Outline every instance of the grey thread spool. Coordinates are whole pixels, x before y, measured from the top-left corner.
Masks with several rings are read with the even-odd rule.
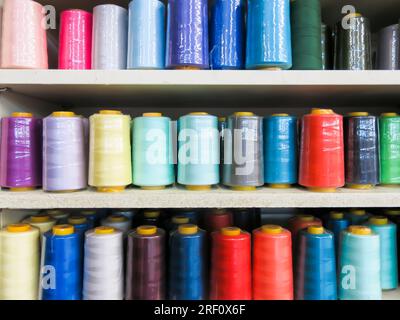
[[[399,28],[399,24],[395,24],[386,27],[380,30],[378,37],[377,67],[377,69],[382,70],[398,70],[400,67],[400,47],[399,43],[400,39]]]
[[[224,185],[228,186],[235,190],[246,191],[254,190],[259,186],[264,185],[263,141],[262,117],[257,116],[250,112],[238,112],[233,115],[228,117],[227,122],[227,127],[225,132],[224,151],[224,160],[223,181]]]
[[[342,25],[342,20],[335,25],[335,46],[334,65],[336,70],[372,70],[371,39],[370,24],[368,19],[358,14],[354,14],[351,18],[354,24],[350,25],[348,29],[344,29]]]

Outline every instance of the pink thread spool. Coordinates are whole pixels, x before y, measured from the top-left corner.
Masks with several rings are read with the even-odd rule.
[[[45,12],[43,6],[35,1],[19,0],[5,0],[3,10],[3,26],[1,42],[1,68],[14,69],[48,69],[47,39],[45,25]]]
[[[73,9],[61,12],[60,29],[59,54],[59,69],[65,69],[80,70],[91,69],[92,51],[92,14],[84,10]]]

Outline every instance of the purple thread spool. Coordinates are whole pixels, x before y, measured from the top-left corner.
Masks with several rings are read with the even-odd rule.
[[[169,0],[168,5],[167,43],[166,54],[166,67],[172,69],[209,69],[208,18],[208,0]]]
[[[42,120],[35,118],[29,113],[13,113],[11,117],[2,118],[0,165],[0,186],[6,188],[10,188],[11,191],[28,191],[40,186],[42,182],[42,174],[41,170],[42,160],[42,148],[41,144],[42,132]]]
[[[54,112],[52,115],[44,119],[43,126],[43,188],[45,191],[60,192],[69,192],[83,189],[87,187],[87,159],[86,155],[85,128],[84,119],[72,112]]]

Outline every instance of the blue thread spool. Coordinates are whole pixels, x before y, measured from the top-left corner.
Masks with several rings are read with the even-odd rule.
[[[208,114],[204,112],[196,112],[179,118],[179,132],[178,141],[179,145],[178,158],[178,183],[186,186],[187,190],[210,190],[211,186],[219,183],[219,177],[220,147],[219,139],[218,122],[217,117]]]
[[[396,224],[388,221],[388,218],[380,216],[376,216],[369,219],[368,225],[372,230],[374,232],[379,235],[380,241],[381,275],[381,286],[383,290],[389,290],[397,288],[398,284],[397,245],[397,228]]]
[[[128,44],[128,69],[164,69],[165,65],[165,6],[160,0],[132,0],[129,5],[129,21]]]
[[[248,0],[247,30],[247,41],[246,64],[246,69],[290,69],[292,65],[291,30],[290,15],[290,0]]]
[[[80,242],[79,234],[74,232],[74,227],[70,225],[58,225],[48,232],[44,234],[44,264],[48,269],[50,273],[46,274],[42,274],[42,300],[80,300],[82,293],[82,252]],[[54,281],[54,286],[51,286],[51,277],[53,271],[55,276]],[[50,282],[45,281],[48,275]]]
[[[232,70],[243,69],[244,64],[245,46],[244,48],[245,26],[245,17],[244,19],[245,8],[243,0],[215,0],[211,8],[210,33],[210,68],[216,70]]]
[[[343,231],[341,237],[339,253],[339,270],[340,276],[338,296],[340,300],[380,300],[382,296],[381,292],[380,271],[380,244],[379,235],[373,233],[370,228],[363,226],[350,226],[347,230]]]
[[[335,247],[336,255],[338,255],[339,245],[341,232],[346,229],[347,229],[350,224],[349,220],[345,218],[343,213],[339,212],[331,212],[327,220],[326,224],[326,228],[332,232],[334,236],[335,243]]]
[[[297,159],[297,153],[298,149],[297,144],[297,118],[289,116],[288,114],[275,114],[271,116],[264,118],[264,148],[265,156],[264,158],[265,172],[264,182],[270,184],[271,187],[276,188],[289,188],[291,184],[297,183],[297,170],[298,166]]]
[[[99,220],[97,214],[95,210],[82,210],[80,213],[86,218],[89,225],[89,229],[93,229],[98,226],[99,226]]]
[[[350,225],[361,225],[367,222],[370,217],[370,214],[365,211],[367,210],[361,209],[352,209],[346,214],[346,218],[350,221]]]
[[[206,284],[207,274],[206,268],[207,264],[206,259],[206,232],[200,229],[195,225],[180,225],[178,230],[172,233],[170,239],[170,264],[169,273],[170,277],[169,294],[169,298],[175,300],[201,300],[206,299]]]
[[[174,232],[172,231],[178,230],[179,226],[182,225],[189,224],[190,222],[189,218],[184,216],[173,216],[170,220],[167,225],[167,228],[169,232]]]
[[[189,218],[189,223],[192,224],[198,225],[199,223],[199,212],[198,210],[190,209],[174,209],[172,214],[174,215],[172,216],[183,216]]]
[[[337,291],[336,266],[333,234],[320,226],[311,226],[306,229],[300,231],[298,239],[295,281],[295,296],[296,300],[337,300]]]
[[[162,189],[169,185],[173,184],[175,180],[173,164],[173,150],[171,128],[171,120],[167,117],[162,117],[162,113],[146,113],[141,117],[135,118],[133,122],[132,154],[133,160],[133,184],[137,185],[146,190],[155,190]]]

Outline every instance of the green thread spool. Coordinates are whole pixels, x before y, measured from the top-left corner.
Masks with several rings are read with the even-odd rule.
[[[388,185],[395,185],[400,184],[400,116],[395,113],[385,113],[381,115],[379,122],[380,126],[380,155],[381,157],[380,166],[381,184]]]
[[[322,56],[321,33],[321,8],[319,0],[295,0],[291,2],[291,16],[292,38],[292,45],[293,65],[292,69],[297,70],[322,70]]]

